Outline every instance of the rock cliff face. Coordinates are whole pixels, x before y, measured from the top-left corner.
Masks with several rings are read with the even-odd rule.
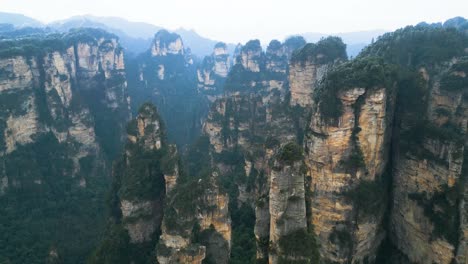
[[[41,39],[0,40],[0,223],[0,263],[29,263],[32,256],[41,262],[92,263],[374,263],[468,263],[468,218],[466,201],[468,166],[467,144],[468,120],[468,38],[464,21],[457,19],[443,26],[425,25],[410,27],[383,36],[352,61],[347,61],[346,47],[339,38],[331,37],[307,45],[301,37],[288,38],[284,43],[273,40],[264,52],[258,39],[237,46],[232,66],[225,44],[219,43],[197,68],[189,50],[178,35],[163,31],[158,32],[147,52],[125,63],[117,38],[102,31],[80,30]],[[112,186],[108,200],[110,212],[102,241],[88,260],[85,255],[93,248],[106,219],[102,216],[106,177],[110,171],[109,160],[115,158]],[[151,103],[144,104],[127,126],[127,143],[121,152],[123,124],[129,117],[126,69],[134,107],[146,100],[156,102],[162,117]],[[169,140],[178,142],[186,158],[178,159],[178,149]],[[27,242],[32,238],[40,237],[40,243]],[[168,140],[163,119],[168,123]],[[47,234],[37,229],[44,226]]]
[[[206,95],[209,101],[212,102],[221,95],[226,78],[231,67],[230,57],[228,53],[226,44],[220,42],[215,45],[213,53],[211,56],[206,56],[203,61],[201,66],[197,69],[198,87],[199,92]]]
[[[0,111],[1,135],[0,139],[2,167],[1,204],[10,199],[20,199],[25,191],[39,196],[35,198],[35,210],[53,212],[58,204],[48,204],[48,199],[66,201],[74,190],[83,203],[91,202],[92,198],[83,194],[89,191],[101,194],[106,191],[97,183],[105,181],[109,158],[113,158],[122,141],[123,124],[129,116],[129,110],[123,53],[115,36],[96,30],[76,30],[60,36],[47,36],[42,39],[27,39],[2,43],[0,63],[0,99],[2,103]],[[88,229],[78,236],[88,236],[90,232],[97,232],[95,228],[88,225],[87,220],[97,214],[94,225],[99,229],[102,225],[102,216],[97,208],[91,207],[87,210],[71,213],[64,212],[61,216],[51,213],[44,219],[40,212],[34,221],[45,225],[56,224],[64,217],[75,217],[77,221],[84,221],[76,226],[80,229]],[[49,226],[52,235],[42,241],[42,252],[36,252],[38,258],[53,248],[54,254],[63,259],[83,258],[89,249],[79,248],[75,255],[65,253],[71,247],[69,242],[58,244],[56,232],[67,234],[75,232],[66,228],[61,229]],[[26,200],[21,205],[9,203],[15,208],[1,214],[10,217],[31,205],[31,201]],[[27,230],[30,225],[26,220],[16,222]],[[96,235],[90,235],[88,243],[96,243]],[[68,193],[57,186],[66,185],[71,189]],[[15,169],[20,167],[24,168],[19,171]],[[24,215],[19,219],[29,218]],[[21,259],[19,251],[17,258]],[[71,207],[78,205],[71,203]]]
[[[185,52],[183,42],[181,38],[178,34],[173,33],[169,33],[169,32],[165,30],[160,30],[156,35],[151,47],[151,55],[154,56],[180,55],[184,55]]]
[[[331,67],[327,64],[323,65],[319,64],[313,61],[307,61],[305,62],[293,62],[290,66],[290,81],[291,101],[291,105],[298,105],[302,107],[306,107],[311,106],[313,101],[312,96],[319,83],[327,71]]]
[[[126,259],[131,263],[136,263],[153,261],[155,248],[159,238],[163,216],[165,200],[178,181],[179,175],[179,168],[176,147],[168,145],[163,124],[154,105],[145,102],[140,108],[137,116],[127,125],[127,142],[123,156],[114,164],[114,176],[111,205],[112,209],[111,219],[106,236],[100,246],[91,259],[91,263],[107,263],[111,260],[106,256],[113,255],[115,259]],[[119,246],[123,248],[109,246],[108,241],[124,241]],[[120,235],[115,237],[115,233]],[[122,230],[120,233],[116,230]]]
[[[348,79],[348,83],[342,83],[343,87],[337,89],[336,96],[343,108],[333,122],[324,116],[326,112],[321,105],[330,104],[324,99],[318,102],[319,106],[312,113],[309,132],[305,139],[306,157],[305,162],[311,177],[311,208],[312,216],[310,220],[318,237],[322,258],[339,263],[370,261],[375,259],[378,247],[384,235],[381,225],[385,209],[380,203],[385,203],[382,196],[385,192],[384,184],[385,170],[389,160],[390,150],[389,145],[391,137],[395,93],[394,82],[384,80],[371,86],[353,87],[351,76],[345,76],[346,68],[351,67],[351,71],[359,75],[359,64],[368,62],[352,62],[338,67],[335,71],[326,77],[324,89],[330,89],[334,85],[328,82],[336,77]],[[366,192],[369,184],[377,192],[378,200],[374,201],[361,201],[360,192]],[[368,193],[370,199],[373,194]],[[389,71],[384,73],[390,75]]]
[[[391,242],[395,248],[393,263],[465,263],[467,253],[465,244],[464,201],[466,166],[466,103],[466,67],[464,63],[468,41],[467,36],[452,28],[430,28],[425,26],[403,28],[392,34],[388,34],[367,49],[364,55],[381,56],[388,61],[399,65],[400,69],[403,73],[399,80],[392,145],[392,198],[387,229]],[[423,53],[417,56],[412,55],[415,50],[429,50],[446,40],[450,39],[456,43],[446,49],[447,53],[435,52],[433,57]],[[421,36],[430,36],[431,41],[421,41]],[[402,39],[400,43],[391,43],[394,38]],[[377,50],[384,46],[388,47],[386,51]],[[406,47],[403,52],[400,47]]]
[[[164,179],[164,174],[155,170],[149,165],[145,169],[151,172],[147,172],[136,167],[142,165],[134,163],[142,161],[134,159],[141,154],[137,152],[158,152],[162,147],[162,134],[160,120],[155,108],[149,104],[145,104],[141,108],[137,117],[129,124],[128,131],[128,144],[126,148],[125,157],[126,161],[124,174],[122,176],[120,190],[120,209],[122,213],[122,221],[129,234],[131,243],[140,243],[151,240],[153,234],[161,225],[163,201],[165,192],[158,186],[152,186],[155,188],[154,193],[146,198],[146,194],[136,193],[132,193],[132,185],[139,184],[133,179],[128,179],[136,177],[147,179],[154,179],[154,182],[161,183]],[[131,175],[136,172],[139,173],[148,173],[151,175]]]
[[[412,262],[451,263],[456,259],[461,263],[465,262],[467,251],[465,244],[466,239],[463,232],[466,228],[465,223],[460,220],[466,219],[463,207],[465,197],[462,192],[466,174],[462,175],[462,168],[466,159],[465,149],[466,145],[467,111],[468,101],[463,96],[463,90],[449,89],[443,81],[447,78],[465,78],[467,69],[456,69],[461,62],[456,58],[440,70],[441,74],[430,74],[425,68],[421,68],[422,85],[430,91],[427,96],[427,108],[425,109],[426,123],[413,126],[412,113],[402,114],[401,125],[405,130],[400,133],[401,140],[394,158],[395,162],[394,171],[394,201],[391,221],[392,239],[397,246]],[[413,135],[407,135],[418,131],[423,137],[419,140]]]
[[[286,143],[297,141],[293,119],[282,106],[287,99],[288,58],[292,55],[292,51],[286,45],[275,41],[270,44],[266,54],[261,50],[259,41],[250,41],[239,50],[239,56],[226,81],[224,97],[215,101],[204,125],[204,132],[212,148],[214,167],[220,173],[215,176],[229,196],[229,212],[232,223],[232,241],[227,240],[231,246],[230,261],[249,261],[253,258],[269,259],[268,242],[269,240],[277,250],[271,252],[270,259],[275,263],[280,259],[288,258],[288,252],[282,252],[279,243],[280,238],[296,231],[307,229],[305,203],[305,180],[303,166],[301,161],[291,164],[285,164],[281,161],[274,162]],[[269,144],[269,148],[265,149],[265,144]],[[240,217],[249,215],[248,219]],[[271,164],[276,164],[273,170]],[[269,193],[272,200],[267,198]]]
[[[204,192],[199,193],[198,207],[210,205],[213,212],[219,212],[227,203],[217,195],[225,193],[229,199],[226,210],[219,222],[208,228],[203,213],[195,213],[195,217],[185,216],[184,240],[166,250],[165,258],[172,258],[180,252],[198,259],[212,260],[214,244],[196,232],[215,232],[226,241],[224,256],[229,255],[230,261],[246,263],[255,258],[260,262],[277,263],[306,261],[313,263],[439,263],[465,263],[466,253],[465,222],[464,180],[466,156],[465,152],[467,124],[466,105],[466,38],[455,31],[445,29],[417,28],[387,36],[352,61],[346,62],[345,46],[338,38],[327,38],[315,44],[308,44],[293,53],[284,42],[272,41],[264,54],[258,41],[251,41],[238,49],[238,55],[225,83],[223,96],[215,100],[203,128],[209,167],[213,170],[208,179],[199,177],[199,185],[210,183],[206,189],[215,190],[211,197]],[[457,46],[449,57],[408,57],[419,47],[410,42],[419,34],[432,34],[435,43],[417,42],[428,50],[440,39],[453,37]],[[231,237],[224,235],[220,223],[229,224]],[[389,40],[395,37],[403,41],[397,45]],[[402,46],[408,47],[408,53],[401,53]],[[222,202],[213,205],[213,197]],[[181,230],[170,235],[181,236]],[[177,185],[173,193],[181,193]],[[166,236],[165,241],[177,241]],[[408,60],[415,66],[407,67]],[[255,253],[251,249],[255,240]]]

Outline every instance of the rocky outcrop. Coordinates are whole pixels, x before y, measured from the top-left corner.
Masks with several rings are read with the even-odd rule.
[[[163,204],[165,193],[164,186],[156,186],[148,193],[143,193],[143,190],[136,189],[134,185],[140,186],[139,179],[149,179],[154,185],[165,181],[165,176],[160,167],[149,164],[145,164],[138,158],[141,153],[146,153],[150,155],[158,156],[158,152],[162,152],[163,132],[161,129],[160,119],[155,107],[150,104],[144,104],[140,109],[137,117],[130,122],[127,129],[128,136],[128,142],[126,147],[124,171],[115,173],[122,173],[120,181],[120,210],[122,213],[122,221],[129,234],[131,243],[142,243],[152,240],[153,233],[160,229],[162,218]],[[175,167],[173,174],[176,174]],[[133,175],[135,174],[144,174],[142,175]]]
[[[34,252],[24,257],[22,252],[12,252],[13,256],[24,261],[47,261],[39,257],[50,252],[51,257],[61,259],[84,257],[90,250],[84,246],[77,246],[77,240],[83,239],[94,244],[102,227],[104,197],[106,177],[109,173],[110,161],[122,144],[124,124],[129,116],[129,110],[123,53],[116,36],[98,30],[82,29],[56,35],[10,41],[6,49],[2,45],[0,62],[0,157],[2,164],[0,172],[2,201],[12,200],[30,196],[1,214],[13,220],[17,226],[40,240],[29,243],[27,247],[34,248]],[[34,203],[35,216],[22,215],[21,219],[14,216],[20,212],[31,212],[30,203]],[[63,227],[63,219],[74,219],[74,229]],[[38,230],[31,227],[39,225],[50,234],[43,238]],[[63,201],[67,201],[67,208],[76,208],[70,212],[63,211]],[[99,204],[82,210],[82,204]],[[66,241],[58,240],[58,236],[74,238]],[[6,230],[5,237],[11,232]],[[18,244],[11,245],[20,248]]]
[[[290,64],[289,75],[291,99],[289,103],[293,106],[298,105],[302,107],[311,107],[314,100],[312,97],[314,93],[327,71],[331,69],[335,65],[347,59],[346,51],[341,51],[338,53],[329,53],[330,51],[325,47],[336,45],[332,43],[340,43],[335,37],[330,37],[320,41],[316,44],[310,43],[303,47],[292,59]],[[337,44],[342,49],[344,44]],[[293,39],[291,42],[295,43],[298,41]]]
[[[179,263],[183,260],[187,263],[199,263],[206,258],[217,263],[228,263],[231,237],[231,222],[229,218],[228,205],[229,201],[228,196],[219,192],[219,188],[213,180],[218,176],[214,172],[211,176],[205,179],[201,179],[191,184],[180,182],[175,186],[174,190],[168,197],[168,207],[165,214],[162,227],[162,234],[160,238],[157,250],[157,258],[159,263]],[[187,206],[196,206],[188,209]],[[184,199],[195,199],[190,201]],[[187,188],[193,189],[190,192]]]
[[[270,249],[270,263],[278,263],[278,255],[287,255],[291,252],[284,252],[278,245],[280,239],[285,236],[299,230],[307,230],[307,225],[305,191],[305,178],[302,161],[291,163],[293,164],[281,164],[281,161],[277,161],[270,173],[270,189],[269,194],[270,198],[269,203],[270,225],[269,236],[271,245],[275,250]]]
[[[334,125],[327,124],[319,113],[313,113],[310,125],[310,130],[305,143],[307,151],[306,156],[306,162],[311,178],[310,188],[313,193],[311,207],[312,216],[311,220],[321,248],[322,257],[339,263],[356,262],[375,258],[378,246],[384,235],[381,229],[381,223],[385,208],[377,204],[375,211],[367,208],[360,208],[362,203],[351,198],[349,194],[353,192],[360,192],[364,185],[373,182],[381,182],[386,167],[388,163],[389,145],[392,127],[392,111],[394,100],[393,87],[376,89],[354,88],[337,93],[343,107],[343,111],[338,120]],[[379,201],[364,201],[371,206]],[[376,183],[372,188],[378,188],[380,183]]]
[[[424,124],[412,126],[412,115],[417,113],[402,113],[401,125],[404,129],[400,134],[401,141],[394,158],[394,199],[391,223],[392,239],[397,246],[412,262],[451,263],[456,259],[460,263],[464,263],[468,252],[465,245],[466,238],[464,234],[467,225],[459,219],[465,220],[463,193],[454,190],[462,190],[465,179],[462,169],[466,162],[466,129],[468,101],[463,96],[463,91],[451,87],[447,87],[443,80],[451,76],[458,78],[465,78],[468,69],[458,69],[459,61],[454,59],[445,69],[441,70],[442,74],[429,74],[427,69],[421,67],[420,71],[425,86],[429,88],[426,113],[427,119]]]
[[[220,96],[223,90],[223,86],[231,66],[230,57],[228,53],[226,44],[221,42],[215,45],[214,50],[211,56],[206,56],[203,61],[201,66],[197,69],[198,87],[199,92],[206,95],[208,99],[212,102],[218,97]]]
[[[0,64],[2,71],[0,84],[1,96],[6,100],[12,97],[17,99],[16,105],[5,105],[1,114],[5,121],[5,126],[2,132],[5,145],[5,155],[14,152],[19,146],[34,143],[34,139],[38,134],[52,132],[60,143],[69,143],[76,142],[78,147],[72,157],[75,166],[74,171],[78,172],[80,168],[79,159],[88,156],[100,155],[101,148],[106,147],[100,144],[96,130],[100,130],[99,124],[94,123],[102,113],[96,113],[96,106],[81,101],[86,98],[88,91],[102,95],[99,102],[109,113],[114,115],[115,120],[122,118],[112,124],[117,133],[123,130],[123,122],[128,116],[129,107],[127,101],[125,76],[122,51],[115,37],[89,32],[76,32],[63,36],[63,40],[55,40],[66,42],[68,38],[76,38],[76,42],[63,49],[47,51],[38,50],[37,55],[32,57],[22,56],[9,57],[1,59]],[[93,41],[80,41],[80,37],[84,37],[89,33]],[[96,78],[102,74],[103,79],[97,83]],[[120,136],[112,143],[119,145]],[[97,65],[106,65],[101,67]]]
[[[242,48],[240,52],[240,58],[242,66],[247,70],[253,72],[260,72],[263,67],[262,63],[263,59],[262,56],[264,56],[261,45],[259,40],[252,40],[248,42],[247,42]]]
[[[215,160],[215,164],[220,172],[219,178],[223,182],[228,181],[230,188],[230,200],[238,200],[228,209],[235,215],[237,210],[251,211],[255,216],[255,223],[249,228],[233,218],[233,233],[237,234],[239,226],[250,231],[242,236],[254,236],[257,243],[255,256],[258,260],[273,263],[290,260],[304,259],[308,253],[298,253],[292,254],[283,248],[286,240],[298,234],[301,239],[309,239],[305,192],[307,184],[302,158],[292,164],[277,160],[283,149],[288,153],[290,144],[300,140],[306,111],[289,109],[288,92],[288,60],[292,55],[294,46],[302,47],[301,41],[290,43],[288,39],[284,44],[273,40],[264,54],[258,41],[251,41],[239,49],[239,54],[225,85],[225,96],[215,101],[204,125],[204,133],[208,136]],[[238,249],[240,245],[234,240],[233,248]],[[243,253],[231,252],[235,256]],[[315,249],[311,248],[312,256]],[[236,162],[229,161],[235,158]]]
[[[302,107],[310,107],[313,102],[312,96],[315,90],[325,74],[330,67],[329,65],[322,65],[309,61],[304,62],[291,62],[289,70],[290,89],[291,95],[291,105],[298,105]]]
[[[165,30],[161,30],[156,34],[151,47],[151,55],[154,56],[180,55],[184,55],[185,50],[184,49],[183,41],[179,35],[175,33],[171,33]]]
[[[128,123],[127,130],[127,142],[122,157],[115,162],[113,173],[113,181],[111,193],[111,212],[109,224],[104,239],[91,259],[91,263],[102,263],[108,261],[108,255],[115,255],[117,259],[123,259],[132,262],[142,261],[147,262],[154,261],[154,251],[162,230],[166,230],[162,223],[166,198],[172,194],[172,190],[179,180],[179,162],[176,147],[167,143],[163,124],[155,106],[150,103],[145,103],[140,108],[137,116]],[[109,246],[108,241],[121,241],[120,247]]]
[[[227,44],[220,42],[215,45],[213,53],[214,59],[214,73],[217,75],[225,78],[228,74],[231,66],[229,55],[227,48]]]

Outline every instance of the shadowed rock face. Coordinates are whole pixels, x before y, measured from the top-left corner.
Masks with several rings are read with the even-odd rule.
[[[197,70],[198,85],[198,89],[199,93],[206,95],[209,101],[212,102],[221,96],[223,89],[224,84],[227,76],[231,67],[231,59],[228,53],[226,44],[221,42],[215,45],[213,52],[211,56],[206,56],[201,64]]]
[[[144,104],[140,109],[138,116],[130,122],[127,135],[128,141],[125,152],[126,158],[125,170],[122,176],[122,181],[120,200],[120,209],[122,213],[122,219],[129,234],[131,243],[141,243],[151,241],[153,233],[160,229],[162,217],[163,204],[165,192],[163,190],[155,191],[157,193],[148,196],[139,194],[137,189],[132,192],[132,185],[137,184],[136,180],[131,179],[133,173],[138,173],[149,174],[145,176],[137,175],[137,177],[145,179],[158,178],[157,182],[163,182],[165,177],[162,171],[147,164],[148,168],[144,168],[140,171],[141,161],[133,157],[141,154],[138,152],[155,153],[160,152],[163,145],[163,131],[161,131],[160,119],[155,107],[150,104]],[[124,194],[123,190],[129,189],[129,194]]]
[[[448,90],[444,85],[444,75],[456,75],[460,78],[465,78],[467,69],[458,71],[452,70],[460,63],[458,59],[454,59],[438,72],[432,74],[425,68],[421,68],[422,84],[431,91],[427,96],[426,117],[426,123],[418,128],[412,127],[412,113],[401,113],[401,126],[406,129],[406,134],[411,129],[424,135],[422,140],[415,141],[402,131],[400,135],[402,139],[395,155],[394,178],[394,201],[391,222],[391,237],[395,244],[411,261],[416,262],[452,263],[455,258],[463,264],[466,258],[466,224],[464,208],[463,186],[466,173],[463,168],[466,164],[466,156],[465,152],[466,144],[467,100],[463,98],[463,90]],[[409,141],[410,146],[408,149],[403,143]]]
[[[167,127],[169,141],[177,143],[181,148],[193,142],[196,137],[200,134],[202,122],[206,116],[208,105],[208,100],[204,94],[199,93],[197,87],[197,70],[191,55],[190,48],[185,46],[180,35],[162,30],[156,33],[152,43],[147,52],[143,53],[136,57],[130,59],[132,67],[129,71],[129,80],[131,84],[129,91],[132,98],[132,109],[136,113],[140,105],[148,101],[154,103],[157,107]],[[210,77],[198,77],[205,78],[208,86],[211,82]]]

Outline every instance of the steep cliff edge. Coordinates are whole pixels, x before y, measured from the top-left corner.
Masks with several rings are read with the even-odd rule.
[[[212,56],[206,56],[201,64],[197,70],[198,85],[198,89],[199,93],[206,95],[209,101],[212,102],[216,99],[222,95],[223,89],[224,84],[229,72],[231,67],[231,63],[230,56],[227,50],[227,44],[220,42],[215,45]]]
[[[311,222],[317,235],[321,253],[323,259],[339,263],[374,261],[379,244],[385,235],[381,225],[386,203],[385,190],[389,180],[385,172],[389,162],[391,133],[396,92],[396,79],[391,67],[384,64],[382,60],[367,59],[352,61],[338,66],[325,76],[321,86],[315,92],[317,99],[311,115],[310,128],[305,140],[307,174],[311,177],[310,189],[311,195]]]
[[[1,248],[9,251],[0,253],[0,262],[21,263],[45,262],[49,258],[72,262],[82,262],[95,244],[103,224],[102,205],[107,180],[109,161],[121,146],[124,124],[129,114],[123,53],[115,36],[100,30],[73,30],[66,34],[0,42],[0,93],[1,107],[0,112],[1,185],[0,198],[3,236],[0,240]],[[32,248],[33,254],[28,253],[23,247]],[[24,234],[17,234],[18,230],[23,230]],[[65,225],[63,219],[69,219]],[[10,228],[14,223],[15,229]]]
[[[220,183],[217,188],[229,195],[229,215],[232,222],[232,241],[227,240],[231,246],[230,261],[234,263],[249,263],[255,260],[276,262],[299,260],[318,256],[315,241],[308,227],[305,194],[306,179],[302,155],[291,163],[289,159],[290,152],[295,150],[302,153],[302,147],[296,144],[302,142],[305,127],[304,118],[308,113],[299,106],[290,106],[288,78],[289,71],[288,62],[296,48],[304,46],[305,42],[299,38],[293,38],[281,43],[273,40],[269,45],[265,54],[262,50],[259,41],[250,41],[244,46],[238,48],[238,55],[224,86],[225,95],[215,101],[204,125],[204,132],[212,148],[211,153],[212,167],[217,173],[213,175],[215,180]],[[328,64],[344,58],[338,51],[338,55],[330,53],[322,56],[337,56],[322,63]],[[301,244],[312,246],[301,253]],[[338,41],[327,39],[331,42]]]
[[[113,181],[110,204],[112,213],[109,221],[106,235],[91,259],[90,263],[115,263],[114,261],[133,263],[145,263],[154,259],[154,250],[160,234],[164,203],[166,194],[177,181],[179,168],[177,154],[175,147],[167,143],[164,126],[154,105],[146,103],[141,106],[136,118],[130,121],[127,127],[127,142],[124,153],[120,159],[114,164]]]
[[[392,243],[409,262],[422,263],[465,263],[467,251],[466,247],[464,211],[465,192],[466,158],[467,104],[466,59],[468,43],[467,35],[453,28],[431,28],[427,26],[416,26],[399,30],[391,34],[387,34],[365,51],[365,55],[370,54],[384,57],[388,61],[400,66],[399,92],[394,131],[393,154],[393,201],[390,213],[389,232]],[[386,50],[378,50],[385,45]]]

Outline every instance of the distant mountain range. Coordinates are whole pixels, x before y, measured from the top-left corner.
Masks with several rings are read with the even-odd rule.
[[[28,27],[41,28],[47,31],[67,31],[72,28],[83,27],[100,28],[110,32],[119,36],[121,42],[124,47],[133,54],[137,54],[146,51],[150,45],[155,33],[163,28],[148,23],[140,22],[132,22],[122,18],[116,17],[99,17],[90,15],[76,16],[63,20],[53,22],[48,24],[44,24],[39,21],[29,17],[19,14],[0,12],[0,24],[11,24],[18,28],[24,28]],[[333,34],[342,38],[347,45],[347,49],[348,55],[354,57],[367,45],[374,39],[386,32],[385,30],[372,30],[368,31],[353,32]],[[187,30],[182,28],[173,31],[181,36],[186,46],[190,47],[192,53],[199,57],[211,54],[214,46],[218,41],[207,38],[200,35],[193,30]],[[331,35],[324,33],[309,32],[301,34],[308,42],[316,42],[322,38]],[[232,54],[235,48],[235,44],[228,42],[228,51]]]
[[[121,44],[125,47],[132,53],[137,54],[146,51],[149,47],[151,42],[156,32],[163,28],[148,23],[140,22],[133,22],[117,17],[100,17],[88,15],[80,16],[76,16],[63,20],[53,22],[48,24],[44,24],[32,18],[19,14],[0,12],[0,24],[11,24],[18,28],[42,28],[46,31],[67,31],[72,28],[83,27],[100,28],[119,36]],[[201,57],[211,53],[215,44],[219,41],[206,38],[197,34],[194,30],[178,29],[173,32],[180,35],[193,54]],[[228,44],[228,48],[232,53],[235,48],[235,44]]]

